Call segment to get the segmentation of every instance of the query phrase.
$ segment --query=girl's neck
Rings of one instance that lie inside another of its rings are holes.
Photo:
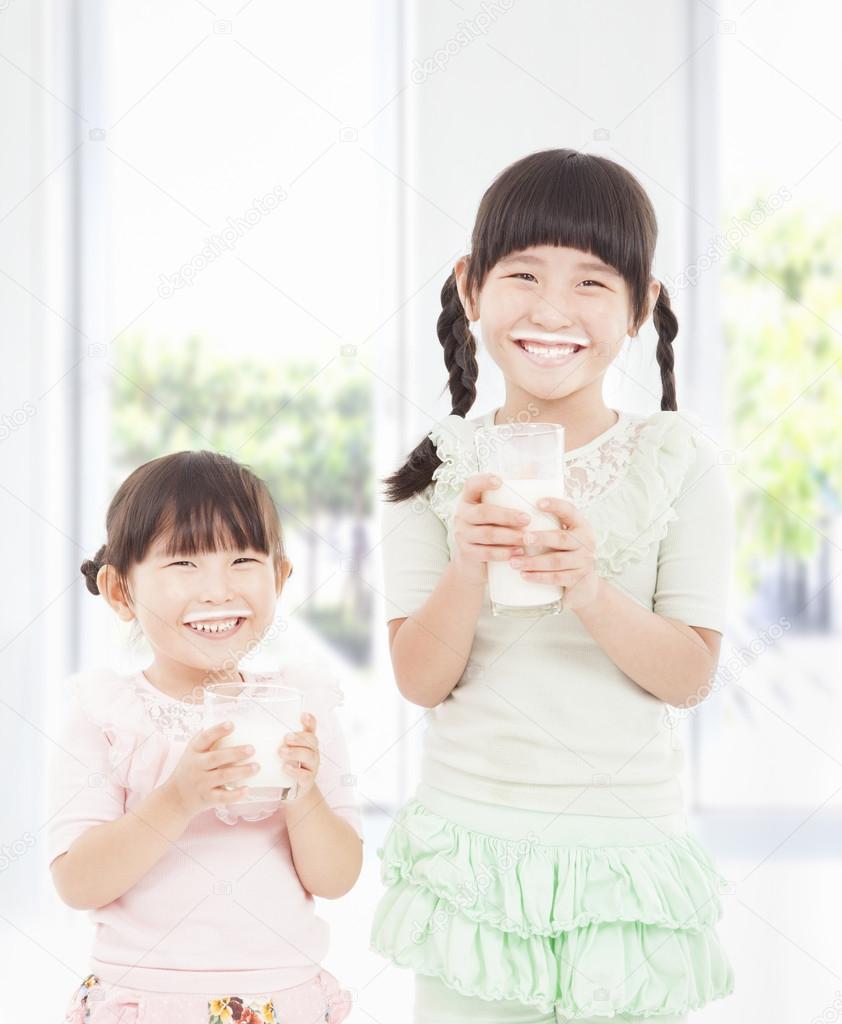
[[[524,392],[507,394],[506,402],[497,412],[494,422],[499,425],[509,422],[533,422],[558,423],[565,427],[565,449],[569,451],[585,445],[612,427],[618,420],[618,414],[606,406],[601,396],[582,391],[557,400],[543,400]]]
[[[166,695],[180,700],[190,695],[198,695],[208,684],[242,680],[242,676],[236,667],[220,670],[196,668],[170,659],[156,651],[152,664],[143,670],[148,681]]]

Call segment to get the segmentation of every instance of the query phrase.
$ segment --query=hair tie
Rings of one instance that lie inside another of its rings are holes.
[[[105,557],[106,545],[102,545],[93,558],[85,561],[80,565],[80,570],[85,577],[87,589],[94,595],[99,595],[100,591],[97,584],[97,578],[99,570],[105,562]]]

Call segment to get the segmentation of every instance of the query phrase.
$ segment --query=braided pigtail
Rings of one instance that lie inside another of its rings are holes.
[[[661,410],[677,411],[676,388],[674,370],[674,357],[673,342],[678,332],[678,324],[677,319],[671,307],[669,296],[665,287],[662,283],[653,313],[653,320],[658,336],[656,356],[660,368],[662,388]]]
[[[470,330],[468,320],[457,290],[455,273],[451,273],[441,291],[442,310],[437,321],[437,335],[444,351],[444,359],[449,375],[448,384],[452,401],[452,414],[465,417],[476,399],[476,382],[478,374],[478,365],[476,357],[476,342]]]
[[[478,367],[476,355],[476,342],[470,330],[467,317],[458,293],[455,275],[453,271],[443,285],[440,296],[442,309],[437,321],[437,333],[443,351],[452,405],[451,415],[465,416],[475,402]],[[421,491],[431,482],[433,473],[441,463],[431,438],[425,437],[409,455],[405,464],[385,480],[387,501],[400,501],[408,499]]]

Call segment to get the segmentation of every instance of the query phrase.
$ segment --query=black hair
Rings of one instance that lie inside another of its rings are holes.
[[[505,168],[482,196],[473,230],[466,277],[466,290],[473,300],[491,269],[507,255],[533,246],[550,245],[575,248],[595,255],[625,278],[631,296],[633,320],[638,330],[644,319],[658,227],[652,204],[641,184],[626,168],[606,158],[569,149],[554,149],[532,153]],[[478,369],[475,340],[457,290],[455,272],[451,272],[440,292],[442,310],[437,321],[438,340],[442,346],[452,404],[451,414],[465,417],[475,401]],[[679,327],[666,289],[662,283],[652,317],[658,336],[656,356],[660,368],[662,389],[661,410],[677,410],[673,345]],[[426,435],[399,469],[385,479],[387,501],[403,501],[427,488],[440,461],[431,439]]]

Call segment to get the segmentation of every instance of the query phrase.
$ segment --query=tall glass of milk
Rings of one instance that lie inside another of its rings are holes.
[[[230,791],[245,785],[249,788],[244,803],[280,802],[295,799],[297,795],[297,779],[286,772],[280,750],[286,733],[302,731],[303,693],[299,690],[274,683],[258,676],[254,682],[229,682],[206,685],[204,689],[203,725],[205,729],[224,721],[231,721],[235,727],[217,742],[217,748],[251,745],[255,753],[247,760],[258,763],[259,771],[244,780],[225,786]]]
[[[564,498],[564,427],[559,424],[531,422],[494,425],[475,430],[475,443],[480,471],[497,475],[503,481],[500,487],[484,492],[482,502],[526,512],[531,518],[524,531],[559,530],[559,521],[555,516],[537,508],[537,502],[545,497]],[[490,603],[493,615],[531,617],[560,613],[563,609],[563,588],[526,579],[506,561],[489,561],[487,565]],[[539,545],[523,546],[526,557],[541,554],[551,549]]]

